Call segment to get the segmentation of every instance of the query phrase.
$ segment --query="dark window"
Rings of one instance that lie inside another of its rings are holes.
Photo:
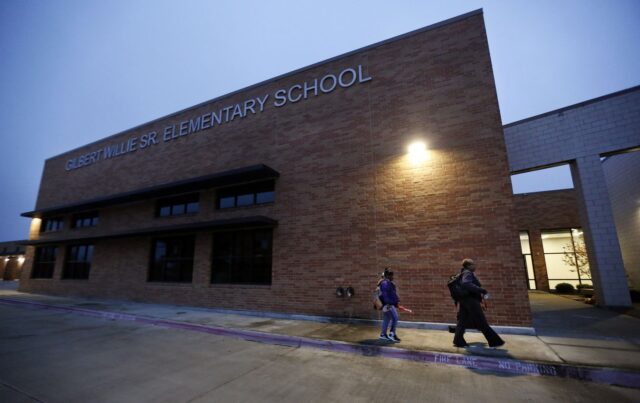
[[[270,203],[274,202],[274,198],[275,194],[274,191],[264,191],[266,192],[262,192],[256,193],[256,204],[259,204]]]
[[[249,284],[271,284],[272,252],[272,229],[260,229],[258,230],[250,230],[214,233],[212,267],[212,283]]]
[[[156,211],[156,217],[165,217],[182,215],[187,214],[196,214],[199,210],[199,194],[197,193],[186,195],[163,199],[161,199],[157,202]]]
[[[97,226],[99,221],[99,217],[98,212],[92,212],[88,213],[77,214],[73,216],[72,223],[73,228],[79,228]]]
[[[228,196],[226,197],[221,197],[220,196],[218,205],[220,209],[235,207],[235,196]]]
[[[269,203],[273,203],[275,198],[275,181],[269,181],[267,182],[262,182],[249,184],[235,187],[219,189],[217,193],[217,208],[221,209],[248,206]]]
[[[31,278],[52,278],[54,269],[56,256],[57,252],[57,247],[53,246],[49,246],[47,247],[42,247],[36,248],[34,261],[32,270],[31,274]]]
[[[93,254],[93,245],[87,244],[85,245],[74,245],[67,247],[67,250],[62,279],[88,279],[89,277],[90,268]]]
[[[199,202],[195,201],[194,201],[186,204],[186,214],[193,214],[198,213],[199,209]]]
[[[43,221],[41,227],[41,232],[50,232],[62,230],[63,226],[63,219],[59,217],[55,218],[49,218],[43,219]]]
[[[152,258],[149,277],[149,281],[170,282],[192,282],[194,246],[194,236],[184,236],[182,237],[177,237],[157,239],[153,241]]]

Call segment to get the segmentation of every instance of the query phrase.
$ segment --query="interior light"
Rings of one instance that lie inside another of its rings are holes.
[[[21,265],[25,260],[25,257],[24,256],[20,256],[18,259],[18,261]]]
[[[408,152],[410,160],[414,163],[418,163],[426,161],[428,158],[428,154],[425,142],[418,141],[409,145]]]

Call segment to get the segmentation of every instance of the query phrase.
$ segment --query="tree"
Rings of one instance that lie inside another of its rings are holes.
[[[573,272],[577,270],[580,278],[583,279],[591,280],[591,274],[589,266],[588,257],[585,243],[580,239],[576,239],[575,247],[571,244],[562,247],[564,251],[563,262],[566,264],[575,268],[569,270]]]

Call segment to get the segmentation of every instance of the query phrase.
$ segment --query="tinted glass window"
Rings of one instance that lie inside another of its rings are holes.
[[[63,279],[88,279],[93,253],[93,245],[88,244],[84,245],[74,245],[68,247],[63,272]]]
[[[57,247],[51,246],[47,247],[40,247],[36,249],[33,266],[31,274],[31,278],[52,278],[54,269],[57,252]]]
[[[170,282],[192,282],[194,244],[195,238],[192,236],[184,236],[159,239],[153,240],[152,260],[149,275],[149,281]]]
[[[90,212],[88,213],[83,213],[74,215],[72,220],[73,228],[79,228],[96,226],[98,223],[98,212]]]
[[[237,195],[237,205],[240,206],[246,206],[254,204],[254,194],[245,194],[241,195]]]
[[[185,195],[169,198],[158,200],[156,208],[156,217],[162,217],[175,216],[187,214],[196,214],[199,210],[199,196],[198,192],[193,194]]]
[[[212,274],[212,283],[257,284],[271,284],[272,252],[272,229],[259,229],[255,230],[234,231],[215,233],[213,243]]]
[[[261,204],[274,202],[275,191],[269,191],[267,192],[261,192],[256,194],[256,204]]]
[[[190,202],[192,203],[188,203],[186,207],[186,213],[190,214],[195,213],[197,213],[199,210],[199,203],[195,202]]]
[[[265,182],[253,183],[245,185],[228,188],[219,189],[217,193],[217,207],[220,209],[249,206],[257,204],[273,203],[275,196],[275,181],[267,181]]]
[[[63,219],[59,217],[55,218],[48,218],[44,219],[41,225],[41,232],[52,232],[61,230],[63,227]]]
[[[234,195],[229,197],[224,197],[219,199],[219,207],[220,209],[229,208],[235,207],[235,199]]]
[[[185,204],[177,204],[172,207],[171,215],[180,215],[185,214],[186,208]]]

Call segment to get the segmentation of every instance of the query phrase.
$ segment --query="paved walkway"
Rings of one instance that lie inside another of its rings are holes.
[[[555,371],[563,365],[609,368],[640,374],[640,319],[597,308],[555,295],[537,292],[530,293],[536,336],[505,334],[506,346],[496,350],[487,349],[482,334],[471,332],[465,337],[474,348],[463,350],[452,346],[452,334],[442,330],[398,329],[403,342],[396,344],[378,341],[379,328],[371,325],[334,323],[274,318],[216,311],[207,309],[178,306],[92,299],[68,298],[22,293],[9,289],[4,284],[0,289],[0,303],[18,302],[23,305],[44,309],[48,306],[63,311],[107,318],[142,321],[149,324],[222,334],[258,341],[262,338],[274,344],[303,343],[313,347],[339,349],[344,351],[357,350],[364,353],[381,354],[382,349],[388,354],[404,355],[419,354],[422,360],[446,361],[458,357],[470,357],[509,366],[517,362],[548,364]]]

